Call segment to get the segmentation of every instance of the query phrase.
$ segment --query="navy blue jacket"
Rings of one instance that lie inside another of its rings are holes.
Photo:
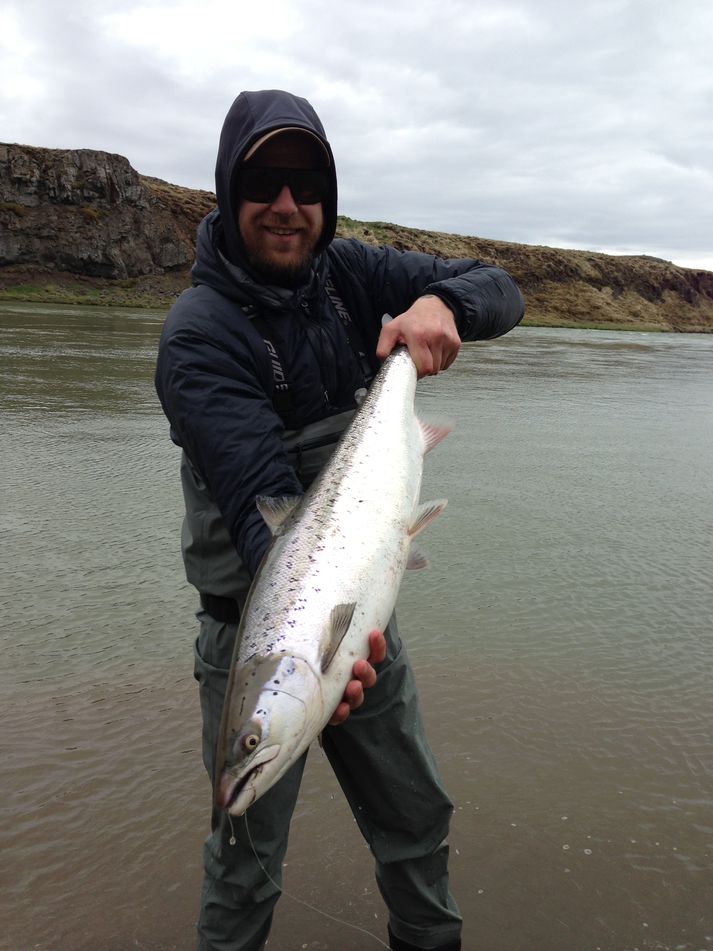
[[[397,317],[425,292],[442,297],[454,311],[460,336],[466,340],[493,338],[512,329],[523,316],[523,301],[515,282],[501,269],[470,260],[447,261],[425,254],[366,245],[354,240],[332,239],[336,225],[336,176],[333,163],[331,197],[324,205],[323,246],[304,285],[294,290],[267,286],[254,279],[245,262],[235,219],[235,182],[241,158],[253,142],[271,128],[300,125],[320,136],[331,154],[322,126],[307,102],[282,92],[242,93],[232,107],[223,130],[216,169],[218,208],[200,224],[192,287],[181,295],[166,319],[161,338],[156,375],[157,393],[171,425],[171,435],[205,482],[240,557],[253,575],[271,537],[255,506],[256,495],[277,496],[299,494],[304,488],[287,456],[283,438],[285,429],[296,430],[355,407],[355,391],[364,385],[364,372],[324,286],[328,276],[334,283],[370,355],[374,353],[384,313]],[[273,405],[274,371],[263,335],[244,310],[255,309],[280,355],[290,386],[291,406],[281,417]]]

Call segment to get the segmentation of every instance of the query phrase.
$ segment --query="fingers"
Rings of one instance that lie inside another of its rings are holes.
[[[429,375],[434,375],[450,366],[457,356],[461,343],[452,311],[441,299],[434,296],[426,296],[416,300],[410,308],[383,327],[377,345],[376,355],[379,360],[384,360],[397,345],[402,344],[407,347],[416,367],[419,378]]]
[[[342,700],[338,705],[328,724],[334,726],[344,722],[352,711],[362,705],[364,698],[364,688],[372,686],[376,680],[376,674],[366,661],[359,661],[355,666],[355,678],[347,683]],[[357,664],[363,665],[359,672],[360,676],[356,677]],[[373,681],[366,671],[366,667],[373,675]]]
[[[370,652],[367,659],[369,664],[377,664],[383,662],[386,656],[386,641],[382,631],[375,630],[369,633],[369,644]]]
[[[410,355],[418,371],[419,377],[433,374],[436,366],[436,358],[440,369],[440,353],[436,357],[436,353],[439,349],[438,342],[432,338],[433,332],[419,320],[407,319],[408,311],[383,327],[377,345],[376,355],[378,359],[382,361],[390,354],[395,347],[401,344],[407,346]]]
[[[396,345],[402,342],[400,326],[397,319],[391,321],[383,326],[377,344],[376,355],[378,360],[383,361],[389,355]]]
[[[348,702],[342,700],[338,705],[332,717],[329,721],[329,726],[337,726],[343,723],[348,717],[351,711],[351,708]]]

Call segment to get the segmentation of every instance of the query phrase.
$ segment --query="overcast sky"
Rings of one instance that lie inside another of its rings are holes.
[[[708,0],[273,0],[64,0],[1,0],[0,11],[0,140],[45,147],[102,149],[124,155],[139,172],[185,186],[214,190],[213,171],[220,126],[230,103],[242,89],[283,88],[307,97],[321,116],[335,152],[340,189],[340,213],[357,218],[517,242],[620,253],[648,253],[687,266],[713,268],[713,4]]]

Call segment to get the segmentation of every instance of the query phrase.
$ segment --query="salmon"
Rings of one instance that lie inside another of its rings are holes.
[[[237,633],[218,742],[214,796],[218,806],[239,817],[296,762],[329,721],[342,697],[356,660],[369,656],[368,634],[375,629],[383,630],[391,617],[405,570],[425,567],[426,560],[413,544],[413,538],[443,510],[447,501],[419,502],[424,455],[450,431],[451,426],[422,423],[415,414],[416,369],[407,349],[399,346],[384,362],[364,400],[321,473],[303,496],[292,498],[260,498],[255,501],[274,536],[254,578]]]

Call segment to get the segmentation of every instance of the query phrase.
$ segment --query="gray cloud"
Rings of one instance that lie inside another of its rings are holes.
[[[584,0],[578,5],[558,0],[505,0],[496,6],[479,0],[416,0],[399,7],[379,1],[265,0],[258,6],[206,0],[200,10],[182,0],[156,0],[146,3],[77,0],[57,7],[51,0],[10,1],[0,14],[0,52],[13,80],[0,91],[0,139],[47,146],[100,148],[125,154],[139,171],[187,186],[210,188],[219,128],[229,104],[240,89],[279,86],[309,97],[323,118],[337,158],[342,212],[354,217],[529,243],[650,254],[713,268],[713,108],[713,72],[709,67],[709,38],[713,33],[713,13],[705,1],[681,0],[674,10],[657,0]]]

